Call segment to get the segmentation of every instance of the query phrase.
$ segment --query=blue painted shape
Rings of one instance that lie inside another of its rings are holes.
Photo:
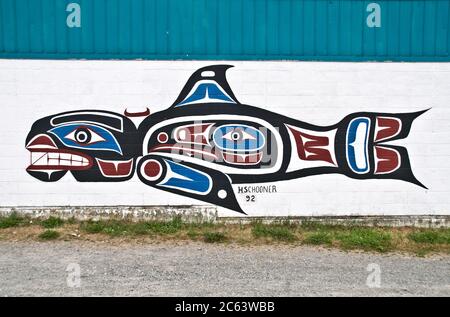
[[[347,152],[347,159],[349,166],[355,173],[362,174],[369,172],[370,168],[369,164],[368,149],[368,140],[370,128],[370,119],[363,117],[357,118],[351,121],[347,130],[346,142]]]
[[[212,181],[210,177],[206,174],[202,172],[178,163],[166,160],[165,161],[169,169],[168,174],[172,176],[163,183],[158,184],[159,186],[177,189],[183,191],[197,194],[201,195],[205,195],[209,193],[212,187]]]
[[[238,152],[255,151],[262,149],[265,143],[265,138],[263,134],[258,130],[252,127],[244,125],[224,125],[226,126],[221,126],[216,129],[213,134],[213,138],[214,142],[219,149],[226,151],[236,151]]]
[[[178,104],[177,106],[182,106],[195,103],[195,104],[205,102],[218,102],[235,103],[232,99],[223,92],[220,89],[216,84],[212,83],[201,83],[196,89],[193,93],[187,96],[185,100]]]
[[[101,127],[90,124],[78,123],[76,124],[69,124],[56,127],[48,131],[50,133],[54,135],[67,147],[85,150],[95,150],[110,151],[115,152],[122,155],[122,151],[120,146],[118,142],[112,133],[105,129]],[[87,129],[91,135],[91,142],[93,143],[82,144],[74,140],[74,133],[81,128]]]
[[[381,28],[370,28],[366,25],[368,1],[362,0],[98,0],[0,0],[0,58],[32,58],[61,59],[72,58],[95,59],[152,59],[251,60],[316,60],[365,61],[450,61],[449,0],[375,0],[381,7]],[[71,2],[80,3],[82,28],[67,28],[66,23],[66,5]]]

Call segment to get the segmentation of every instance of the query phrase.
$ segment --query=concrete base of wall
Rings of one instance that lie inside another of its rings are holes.
[[[219,222],[227,223],[242,224],[250,223],[253,221],[260,221],[264,223],[268,223],[287,222],[297,224],[314,223],[328,225],[337,225],[350,226],[354,225],[376,227],[406,227],[429,228],[450,228],[450,216],[425,215],[403,216],[342,216],[298,217],[258,217],[240,218],[226,217],[218,218]]]
[[[190,205],[188,206],[87,206],[69,207],[65,206],[59,207],[0,207],[0,216],[7,216],[12,213],[16,213],[33,218],[47,218],[51,216],[59,217],[65,219],[74,218],[79,220],[124,219],[135,221],[148,221],[152,220],[163,221],[167,221],[177,216],[181,216],[182,220],[188,222],[216,222],[228,224],[248,224],[255,221],[260,221],[264,223],[288,222],[297,224],[312,223],[316,223],[330,225],[343,225],[348,226],[352,225],[373,226],[398,227],[437,228],[450,228],[450,215],[439,215],[387,216],[350,216],[290,217],[218,217],[217,208],[213,206]]]
[[[190,205],[188,206],[83,206],[69,207],[65,206],[57,207],[0,207],[0,216],[6,216],[12,213],[16,213],[33,218],[46,218],[52,216],[59,217],[65,219],[74,218],[80,220],[87,220],[91,219],[95,220],[106,219],[125,219],[135,221],[146,220],[163,221],[167,221],[177,216],[181,216],[183,221],[192,222],[209,222],[216,221],[217,217],[217,210],[215,207]]]

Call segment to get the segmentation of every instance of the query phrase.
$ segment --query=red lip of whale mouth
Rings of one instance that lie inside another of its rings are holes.
[[[91,169],[93,161],[91,157],[79,152],[68,150],[59,149],[54,142],[49,136],[42,134],[36,136],[27,144],[26,148],[30,153],[30,164],[26,169],[30,171],[37,171],[41,170],[45,171],[50,170],[58,171],[67,170],[82,170]]]

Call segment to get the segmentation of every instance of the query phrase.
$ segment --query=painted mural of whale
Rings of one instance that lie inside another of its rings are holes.
[[[33,162],[27,169],[30,174],[42,180],[57,181],[69,169],[79,181],[119,181],[131,179],[135,163],[137,174],[141,181],[154,188],[210,203],[243,213],[232,188],[232,184],[261,183],[281,181],[315,175],[337,173],[356,179],[397,179],[424,187],[413,174],[406,148],[391,143],[408,136],[413,121],[427,110],[410,113],[384,113],[366,112],[352,113],[336,124],[324,127],[311,124],[239,102],[226,80],[226,72],[232,65],[214,65],[199,69],[191,76],[173,105],[167,109],[147,116],[136,129],[127,117],[107,112],[93,111],[95,118],[82,117],[93,115],[88,111],[67,113],[41,119],[35,123],[27,139],[27,149],[36,153],[35,143],[46,143],[57,148],[56,152],[73,153],[81,157],[82,167],[52,166],[44,171]],[[122,129],[115,129],[111,124],[103,124],[111,117],[121,124]],[[101,137],[94,136],[94,143],[85,144],[87,138],[92,142],[93,131]],[[49,174],[48,170],[56,171]]]

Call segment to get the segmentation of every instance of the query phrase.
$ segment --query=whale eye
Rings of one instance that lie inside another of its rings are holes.
[[[213,141],[216,146],[221,150],[228,151],[254,151],[259,150],[263,148],[265,143],[265,137],[261,131],[254,127],[242,124],[228,124],[217,127],[213,133]]]
[[[115,136],[107,129],[96,125],[85,123],[78,124],[78,123],[65,124],[67,125],[58,126],[48,131],[56,136],[66,147],[88,150],[112,151],[122,155],[122,150]]]
[[[243,130],[244,129],[235,129],[223,135],[223,138],[231,141],[236,141],[236,142],[248,140],[256,140],[256,138]]]
[[[88,145],[99,142],[103,142],[106,140],[103,138],[98,134],[90,129],[86,127],[79,127],[74,130],[65,136],[66,139],[73,141],[81,145]]]

